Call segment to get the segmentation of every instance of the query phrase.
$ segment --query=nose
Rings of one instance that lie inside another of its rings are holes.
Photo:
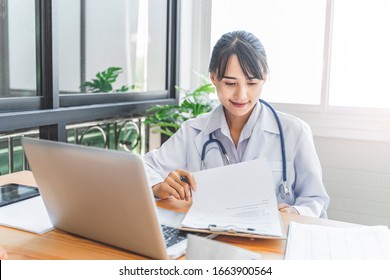
[[[241,85],[238,87],[238,91],[236,92],[236,96],[238,100],[246,100],[248,95],[248,89],[246,85]]]

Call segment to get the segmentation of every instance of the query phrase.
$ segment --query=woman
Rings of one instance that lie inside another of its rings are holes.
[[[327,217],[326,210],[329,202],[329,198],[323,185],[321,166],[313,143],[312,134],[309,126],[301,120],[283,113],[278,113],[283,129],[286,151],[287,185],[292,190],[290,195],[284,195],[280,188],[282,173],[282,155],[280,145],[280,137],[277,122],[271,110],[259,102],[261,92],[269,71],[264,48],[260,41],[252,34],[245,31],[235,31],[223,35],[216,44],[213,50],[209,66],[210,78],[215,87],[221,104],[211,112],[185,122],[175,135],[174,135],[158,149],[144,155],[150,184],[156,197],[163,199],[173,196],[177,199],[190,200],[191,190],[196,190],[196,183],[191,173],[201,170],[201,155],[204,144],[211,138],[219,140],[226,150],[228,157],[221,157],[220,147],[215,143],[207,145],[204,162],[205,168],[211,168],[266,157],[272,169],[275,181],[275,190],[277,197],[280,211],[316,217]]]

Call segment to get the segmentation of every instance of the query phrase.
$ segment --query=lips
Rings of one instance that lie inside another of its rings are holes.
[[[232,105],[236,108],[243,108],[247,106],[248,103],[249,105],[249,102],[238,102],[230,101]]]

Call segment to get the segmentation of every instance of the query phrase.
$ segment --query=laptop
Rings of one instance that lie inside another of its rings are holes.
[[[179,257],[185,253],[187,242],[186,235],[175,228],[160,224],[157,209],[152,191],[148,185],[143,160],[139,155],[123,152],[30,138],[22,138],[23,147],[51,221],[54,227],[61,230],[143,255],[155,259],[171,259]]]

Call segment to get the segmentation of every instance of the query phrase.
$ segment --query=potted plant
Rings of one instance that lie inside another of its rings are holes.
[[[145,124],[151,125],[153,133],[161,133],[162,138],[161,143],[165,141],[178,130],[183,122],[189,119],[194,118],[201,114],[206,113],[212,110],[212,102],[209,97],[210,94],[215,92],[215,88],[211,83],[204,79],[203,80],[203,84],[191,92],[176,86],[176,90],[184,95],[179,104],[169,105],[156,105],[147,110],[149,114],[145,120]]]

